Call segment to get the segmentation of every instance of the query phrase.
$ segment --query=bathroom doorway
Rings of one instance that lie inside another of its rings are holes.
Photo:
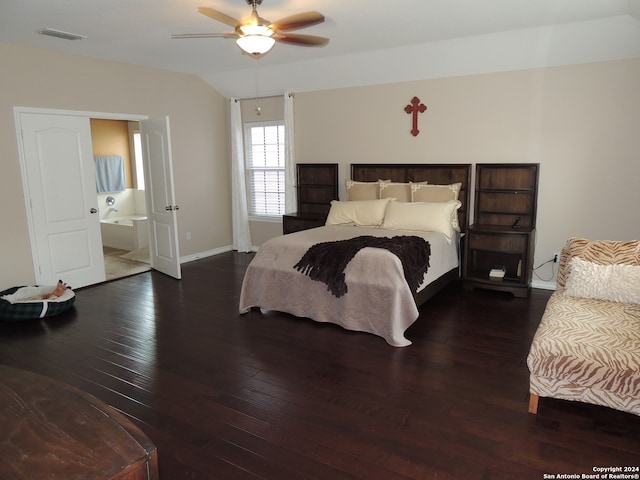
[[[29,234],[36,284],[54,284],[62,277],[75,288],[96,284],[106,280],[96,193],[96,178],[91,139],[90,119],[123,119],[139,122],[143,153],[145,184],[144,196],[147,210],[151,269],[180,280],[181,272],[177,226],[177,211],[173,175],[169,117],[151,118],[142,115],[56,110],[27,107],[14,107],[14,112]]]
[[[90,118],[93,151],[96,168],[97,202],[99,212],[106,280],[116,279],[150,270],[149,237],[145,194],[144,171],[139,124],[137,121]]]

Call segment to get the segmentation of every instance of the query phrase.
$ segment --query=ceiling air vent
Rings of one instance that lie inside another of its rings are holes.
[[[68,40],[79,40],[88,37],[81,35],[72,33],[54,29],[50,28],[46,28],[38,31],[39,34],[63,39]]]

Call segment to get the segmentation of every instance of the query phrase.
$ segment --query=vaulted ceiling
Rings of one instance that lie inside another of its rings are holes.
[[[0,4],[0,41],[109,60],[171,70],[199,75],[226,96],[252,96],[258,79],[262,94],[315,90],[475,73],[640,57],[640,0],[398,0],[391,2],[356,0],[264,0],[257,10],[261,16],[272,21],[297,13],[316,10],[325,15],[326,22],[295,32],[331,38],[326,47],[300,47],[277,43],[271,51],[258,60],[242,53],[231,39],[218,38],[171,40],[172,33],[230,32],[232,28],[198,13],[199,6],[214,8],[238,19],[248,16],[252,8],[243,0],[4,0]],[[81,40],[64,40],[37,34],[45,27],[86,36]]]

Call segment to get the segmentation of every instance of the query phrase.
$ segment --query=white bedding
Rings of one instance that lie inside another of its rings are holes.
[[[442,233],[392,230],[370,227],[360,227],[340,225],[330,225],[276,237],[262,245],[247,269],[243,282],[239,305],[239,313],[247,313],[252,307],[285,312],[317,321],[335,323],[349,330],[369,332],[382,337],[392,346],[406,346],[412,343],[403,335],[407,328],[417,319],[419,314],[414,297],[405,280],[401,263],[398,257],[387,250],[376,248],[365,248],[358,252],[345,269],[345,280],[348,287],[348,293],[339,298],[332,295],[323,283],[315,281],[294,269],[295,265],[312,245],[323,242],[347,239],[363,235],[386,237],[405,235],[420,236],[429,242],[431,248],[430,265],[420,289],[459,265],[457,241],[449,241]]]

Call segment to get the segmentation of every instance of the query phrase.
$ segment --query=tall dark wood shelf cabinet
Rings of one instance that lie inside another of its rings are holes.
[[[466,289],[481,288],[509,292],[518,297],[527,297],[531,287],[536,229],[537,194],[538,190],[539,164],[476,164],[474,224],[468,228],[465,240],[465,248],[463,281]],[[504,278],[489,275],[491,270],[504,270]]]
[[[316,227],[324,225],[330,208],[330,201],[338,199],[338,163],[298,163],[296,167],[296,182],[297,212],[285,214],[283,218],[283,233],[285,234]]]

